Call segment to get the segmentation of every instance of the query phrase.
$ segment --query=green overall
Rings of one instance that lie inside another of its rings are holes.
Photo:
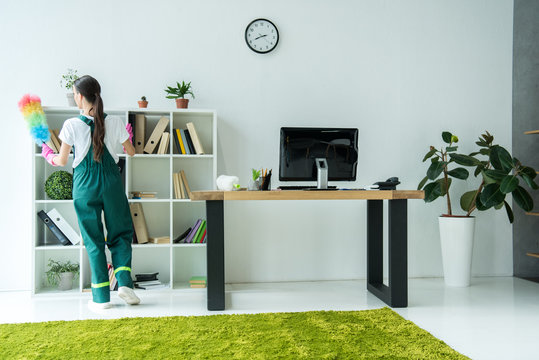
[[[133,225],[127,198],[125,194],[120,173],[117,165],[105,146],[100,162],[96,162],[93,158],[93,144],[91,143],[88,152],[83,160],[73,170],[73,193],[74,205],[82,237],[88,254],[91,271],[91,282],[93,301],[97,303],[110,302],[110,287],[105,248],[106,243],[111,253],[114,272],[119,286],[133,287],[131,276],[131,267],[132,253],[131,244],[133,237]],[[94,129],[94,121],[80,114],[79,118],[89,125],[93,135]],[[105,225],[107,229],[107,238],[105,242],[101,217],[103,211],[104,213]]]

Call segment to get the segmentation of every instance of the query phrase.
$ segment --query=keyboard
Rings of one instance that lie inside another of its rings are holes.
[[[313,190],[317,189],[317,186],[313,186],[301,185],[298,186],[294,185],[282,185],[278,187],[278,189],[283,190]],[[336,186],[328,186],[328,189],[336,189]]]

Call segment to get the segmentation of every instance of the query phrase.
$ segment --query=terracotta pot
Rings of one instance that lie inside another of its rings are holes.
[[[177,108],[188,108],[188,104],[189,100],[190,99],[178,98],[174,100],[176,100],[176,104]]]
[[[138,101],[139,108],[147,108],[148,102],[149,101]]]

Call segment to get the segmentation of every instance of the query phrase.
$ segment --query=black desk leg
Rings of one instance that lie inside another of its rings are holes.
[[[367,217],[367,287],[370,292],[392,307],[407,307],[408,300],[407,267],[407,199],[399,199],[397,200],[389,200],[388,211],[388,249],[389,271],[389,286],[383,285],[383,200],[368,200]]]
[[[224,261],[224,209],[222,200],[206,200],[207,234],[207,287],[207,306],[208,310],[225,310]]]

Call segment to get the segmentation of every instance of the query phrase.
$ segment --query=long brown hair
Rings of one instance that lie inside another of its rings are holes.
[[[104,142],[105,130],[104,119],[103,102],[100,94],[101,90],[99,82],[94,78],[88,75],[85,75],[75,81],[74,85],[76,89],[88,102],[92,104],[92,108],[90,110],[94,119],[94,131],[92,139],[93,149],[93,157],[96,162],[100,162],[104,149]]]

